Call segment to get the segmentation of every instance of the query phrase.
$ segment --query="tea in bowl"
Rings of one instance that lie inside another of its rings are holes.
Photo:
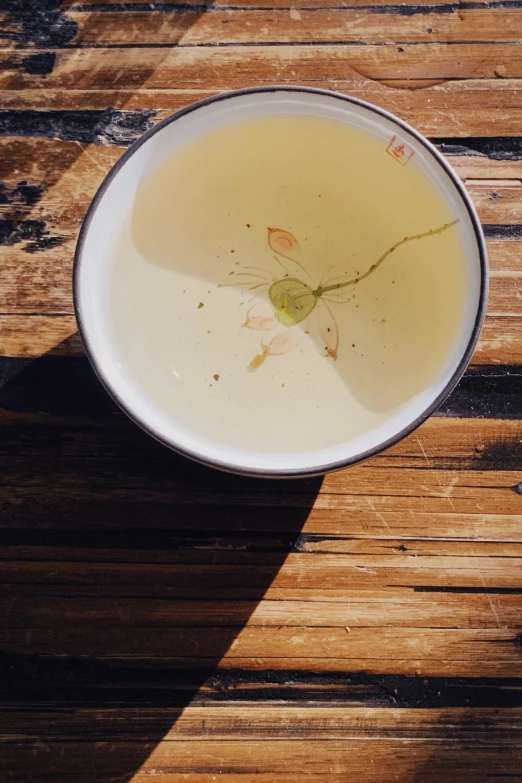
[[[278,477],[320,474],[352,464],[381,451],[418,427],[453,389],[469,361],[483,320],[487,293],[487,265],[484,238],[474,209],[458,178],[434,147],[415,131],[379,108],[337,94],[305,88],[273,88],[242,90],[193,105],[158,124],[126,152],[101,185],[84,222],[75,258],[74,289],[77,318],[89,357],[101,381],[125,412],[155,438],[188,457],[236,473]]]

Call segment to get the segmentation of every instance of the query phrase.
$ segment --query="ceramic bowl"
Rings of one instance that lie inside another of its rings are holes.
[[[484,238],[476,212],[459,178],[435,147],[410,126],[380,108],[340,94],[306,88],[266,87],[223,94],[190,106],[165,119],[147,132],[126,151],[106,177],[88,210],[77,245],[74,267],[74,297],[77,320],[88,356],[102,384],[127,415],[154,438],[185,456],[211,466],[244,475],[283,477],[318,475],[356,463],[378,453],[408,435],[431,415],[455,387],[471,358],[483,320],[487,296],[487,262]],[[107,289],[114,248],[132,204],[139,183],[149,170],[160,165],[163,159],[200,135],[240,121],[277,114],[294,116],[311,115],[354,125],[381,139],[400,165],[415,154],[415,161],[441,195],[452,214],[458,218],[466,274],[466,297],[459,329],[441,372],[429,386],[391,414],[378,426],[335,444],[322,448],[301,450],[288,448],[257,451],[249,448],[247,438],[243,447],[231,447],[192,429],[183,421],[161,409],[131,377],[120,360],[112,323]]]

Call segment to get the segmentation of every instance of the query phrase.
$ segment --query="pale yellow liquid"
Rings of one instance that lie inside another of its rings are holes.
[[[301,246],[300,260],[316,287],[321,279],[365,272],[391,245],[406,236],[423,232],[454,219],[440,195],[412,160],[403,166],[386,152],[386,142],[349,126],[315,117],[271,117],[248,121],[211,132],[173,155],[141,183],[115,257],[111,285],[111,308],[122,362],[149,399],[170,417],[202,437],[245,450],[288,452],[333,446],[373,428],[434,382],[451,352],[464,315],[465,271],[458,228],[399,247],[375,272],[355,288],[349,303],[329,305],[339,329],[338,360],[328,358],[309,334],[295,348],[282,356],[269,356],[254,373],[247,368],[266,334],[242,327],[254,295],[270,309],[266,288],[249,291],[248,276],[243,287],[225,287],[246,266],[258,267],[274,280],[285,274],[267,244],[267,226],[290,230]]]

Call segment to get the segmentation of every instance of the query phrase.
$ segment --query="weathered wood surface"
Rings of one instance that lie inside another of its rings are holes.
[[[519,0],[333,3],[329,0],[207,2],[0,0],[0,700],[0,779],[43,783],[242,782],[417,783],[509,783],[522,778],[522,10]],[[74,322],[70,279],[75,241],[88,204],[106,172],[130,143],[155,122],[186,104],[227,89],[271,82],[329,87],[375,102],[417,126],[438,145],[467,184],[485,227],[492,270],[488,317],[470,370],[440,412],[411,437],[366,464],[325,478],[277,483],[234,478],[189,464],[152,441],[119,414],[90,371]]]

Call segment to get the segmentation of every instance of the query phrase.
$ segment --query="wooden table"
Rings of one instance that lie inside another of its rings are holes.
[[[520,0],[446,2],[435,0],[388,5],[382,0],[343,5],[327,0],[264,1],[173,3],[2,0],[0,24],[0,395],[1,451],[0,532],[1,680],[0,779],[41,783],[247,782],[374,783],[511,783],[522,778],[522,11]],[[322,479],[274,482],[234,478],[193,465],[154,443],[119,413],[93,376],[77,336],[71,297],[71,269],[75,242],[84,213],[100,181],[125,148],[153,123],[184,105],[226,89],[274,82],[328,87],[374,102],[411,122],[440,146],[464,179],[485,225],[492,270],[488,317],[472,368],[439,414],[401,444],[364,465]]]

